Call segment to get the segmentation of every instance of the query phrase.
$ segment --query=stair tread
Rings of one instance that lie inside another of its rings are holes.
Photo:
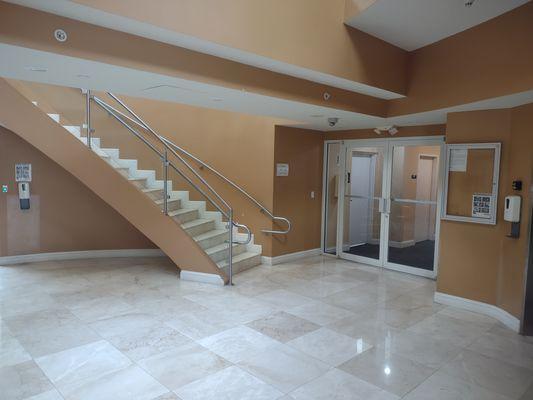
[[[131,181],[139,181],[146,180],[149,178],[145,177],[128,177],[128,180]]]
[[[226,250],[228,247],[227,243],[224,243],[205,249],[205,252],[209,255],[210,255],[219,251]],[[242,244],[234,243],[232,247],[235,248],[241,245]]]
[[[180,209],[172,211],[171,211],[167,214],[172,217],[177,216],[191,212],[197,211],[197,209],[191,208],[180,208]]]
[[[181,199],[177,197],[172,197],[168,199],[168,202],[173,202],[178,201]],[[164,199],[160,199],[162,200],[156,200],[155,203],[159,205],[163,205],[164,201]],[[179,211],[177,210],[175,211],[173,211],[169,212],[169,216],[172,213]],[[154,189],[157,190],[163,190],[161,189]]]
[[[193,237],[194,240],[197,241],[207,239],[222,234],[227,234],[228,232],[228,230],[222,229],[215,229],[210,231],[209,231]]]
[[[242,261],[261,255],[261,253],[252,252],[250,251],[246,251],[246,252],[236,255],[233,258],[233,264]],[[228,265],[228,263],[226,260],[218,263],[216,264],[220,267],[222,267]]]
[[[214,221],[212,220],[203,218],[199,218],[192,221],[191,221],[181,224],[182,227],[186,229],[187,228],[189,228],[212,222]]]

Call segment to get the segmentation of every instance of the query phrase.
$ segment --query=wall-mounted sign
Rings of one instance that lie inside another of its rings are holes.
[[[468,150],[466,149],[452,149],[450,153],[449,166],[449,171],[460,172],[466,172],[467,168]]]
[[[15,164],[15,178],[16,182],[30,182],[32,181],[32,177],[31,164],[25,163],[23,164]]]
[[[492,214],[492,194],[474,194],[472,197],[472,217],[485,218],[491,218]]]
[[[288,176],[289,174],[289,164],[281,163],[277,163],[276,166],[276,176]]]
[[[8,185],[2,185],[2,193],[7,193],[8,191]]]

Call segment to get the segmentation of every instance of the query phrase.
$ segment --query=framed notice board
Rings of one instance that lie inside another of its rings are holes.
[[[498,183],[500,163],[501,143],[476,143],[474,144],[450,144],[446,146],[446,153],[444,198],[442,204],[442,219],[483,224],[496,224],[498,188]]]

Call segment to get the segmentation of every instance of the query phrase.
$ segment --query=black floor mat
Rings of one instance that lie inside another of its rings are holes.
[[[389,262],[429,270],[433,270],[435,241],[430,240],[426,240],[417,243],[413,246],[403,248],[389,247]],[[355,246],[351,247],[349,253],[356,255],[375,259],[379,259],[379,245],[369,244],[365,244],[363,245]]]

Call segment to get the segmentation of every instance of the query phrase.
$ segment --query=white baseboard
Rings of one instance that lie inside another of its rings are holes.
[[[273,257],[268,257],[262,256],[262,263],[266,265],[275,265],[287,262],[289,262],[308,257],[320,255],[321,251],[320,247],[315,249],[312,249],[299,252],[291,253],[279,256]]]
[[[180,275],[180,279],[184,281],[190,281],[204,283],[212,284],[220,286],[224,286],[224,281],[219,275],[197,272],[193,271],[181,270]]]
[[[107,258],[130,257],[153,257],[166,256],[160,249],[123,249],[121,250],[94,250],[82,251],[60,252],[40,253],[24,255],[10,256],[0,257],[0,265],[9,265],[33,262],[69,260],[96,258]]]
[[[436,292],[434,296],[434,301],[438,303],[459,308],[489,316],[496,319],[514,331],[519,333],[520,325],[520,320],[506,311],[496,306],[481,302],[438,292]]]

